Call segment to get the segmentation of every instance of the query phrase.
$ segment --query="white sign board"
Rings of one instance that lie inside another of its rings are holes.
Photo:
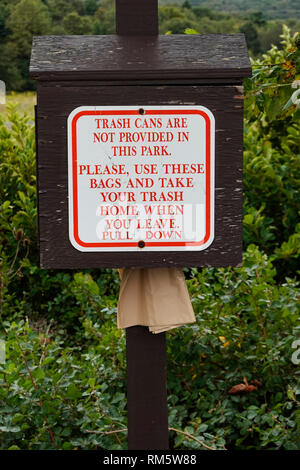
[[[85,252],[118,251],[159,251],[204,250],[212,243],[214,236],[214,153],[215,127],[213,114],[203,106],[183,106],[158,106],[80,107],[75,109],[68,118],[69,238],[75,249]]]

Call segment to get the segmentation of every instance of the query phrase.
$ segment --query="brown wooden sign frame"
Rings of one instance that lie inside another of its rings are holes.
[[[248,58],[242,57],[246,50],[243,35],[214,35],[194,37],[189,36],[148,38],[142,37],[100,37],[89,36],[41,37],[34,40],[30,74],[37,79],[37,132],[40,262],[42,268],[79,268],[118,267],[223,266],[240,264],[242,249],[242,166],[243,100],[242,77],[249,74]],[[205,105],[215,116],[215,235],[212,244],[203,251],[194,251],[116,252],[80,252],[71,245],[68,233],[68,179],[67,156],[67,117],[78,106],[141,106],[152,105],[165,106],[174,105]],[[202,44],[200,56],[206,56],[206,62],[195,66],[195,60],[199,55],[197,47]],[[124,57],[127,53],[133,56],[129,64]],[[114,51],[110,60],[104,51]],[[217,57],[212,54],[212,48],[216,51]],[[191,53],[192,46],[197,48]]]

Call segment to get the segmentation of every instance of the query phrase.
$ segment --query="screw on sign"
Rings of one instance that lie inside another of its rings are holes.
[[[241,263],[242,243],[242,180],[243,78],[250,75],[251,71],[244,35],[158,35],[157,0],[116,0],[117,35],[108,36],[44,36],[34,38],[30,68],[31,75],[37,82],[38,104],[36,108],[40,266],[47,269],[122,268],[122,281],[140,270],[143,277],[139,290],[129,296],[136,309],[140,296],[144,296],[145,280],[158,271],[162,275],[184,266],[236,266]],[[167,389],[166,384],[166,330],[184,322],[172,322],[173,309],[158,299],[154,299],[166,309],[154,324],[140,322],[126,323],[118,316],[118,326],[126,328],[128,393],[128,444],[130,449],[168,449]],[[182,300],[175,292],[175,310]],[[169,279],[170,288],[176,284],[176,277]],[[187,295],[183,289],[179,296]]]

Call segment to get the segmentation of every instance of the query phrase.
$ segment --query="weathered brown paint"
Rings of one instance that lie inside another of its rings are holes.
[[[38,96],[37,121],[39,132],[38,136],[39,214],[40,248],[41,266],[45,268],[68,268],[142,266],[147,267],[170,266],[216,266],[237,265],[241,262],[242,176],[242,100],[238,98],[242,93],[241,87],[233,86],[197,86],[147,85],[125,86],[61,86],[59,82],[54,85],[43,82],[38,84]],[[215,238],[211,246],[203,251],[184,252],[102,253],[82,253],[73,248],[69,241],[68,232],[68,214],[67,139],[66,124],[69,113],[79,105],[137,105],[200,104],[210,109],[215,114],[216,126]]]
[[[194,85],[206,78],[207,82],[218,79],[228,84],[237,79],[241,83],[243,77],[250,76],[251,70],[245,40],[243,34],[211,34],[209,35],[166,35],[150,37],[136,36],[119,36],[115,35],[99,36],[50,36],[34,37],[30,66],[30,76],[39,81],[44,80],[55,86],[56,81],[69,80],[67,81],[97,80],[98,84],[104,80],[109,80],[111,84],[122,81],[127,84],[128,80],[138,81],[153,80],[157,83],[167,80],[193,80]]]

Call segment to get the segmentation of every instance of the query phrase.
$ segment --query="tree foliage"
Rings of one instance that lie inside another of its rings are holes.
[[[281,18],[285,19],[289,18],[296,17],[299,11],[298,0],[266,0],[262,2],[259,0],[251,0],[251,2],[244,0],[188,0],[188,3],[193,7],[199,7],[203,8],[208,7],[216,11],[232,13],[233,12],[238,12],[241,14],[250,14],[257,11],[262,11],[267,18]],[[184,0],[159,0],[159,4],[164,5],[170,3],[181,5]]]

